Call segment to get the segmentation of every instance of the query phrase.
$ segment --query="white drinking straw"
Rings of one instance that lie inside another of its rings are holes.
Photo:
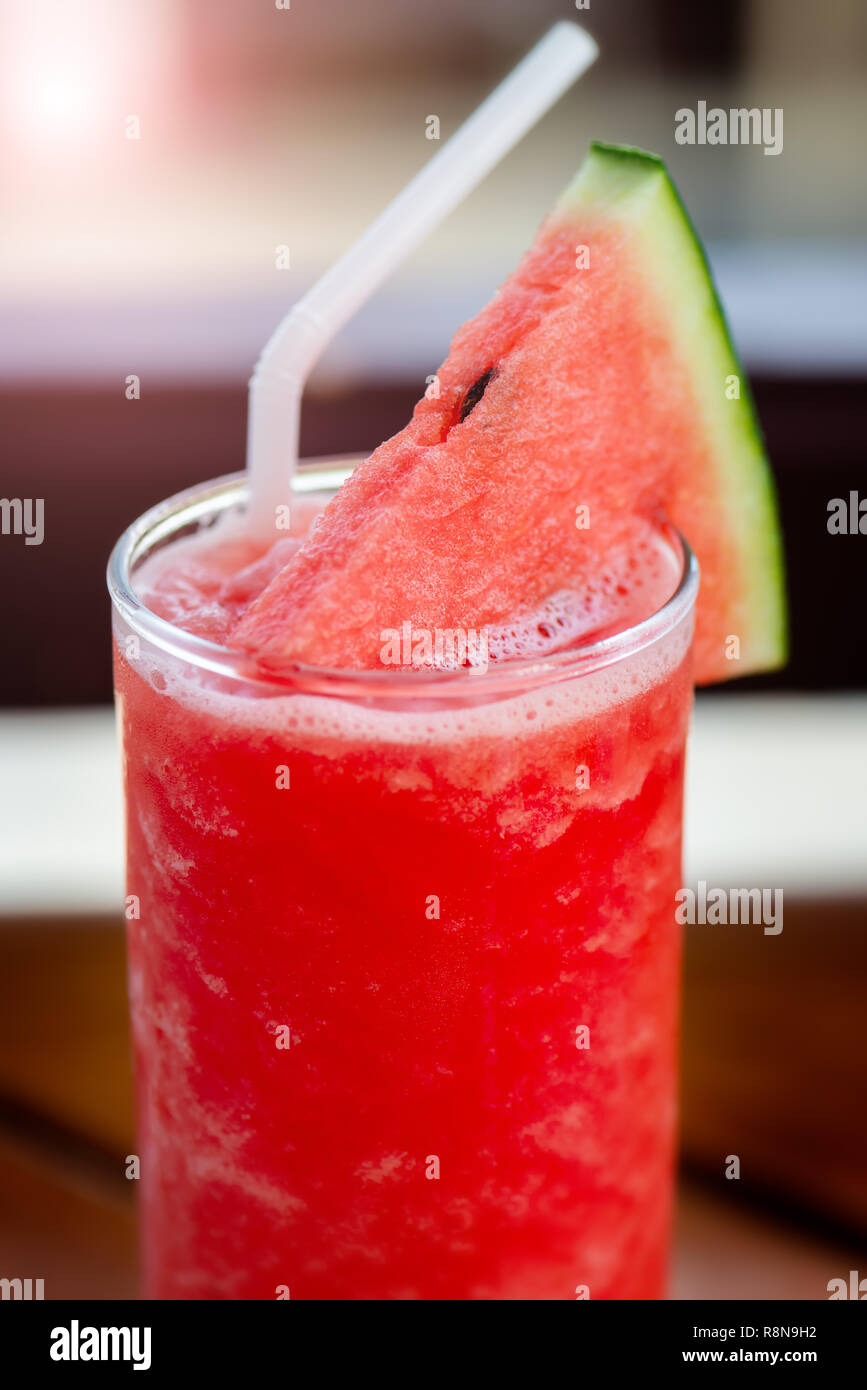
[[[392,271],[483,178],[594,61],[599,51],[594,40],[574,22],[560,21],[540,41],[350,248],[288,313],[264,347],[250,381],[247,446],[250,487],[249,523],[266,534],[274,528],[278,507],[287,505],[297,454],[301,396],[308,373],[335,335]]]

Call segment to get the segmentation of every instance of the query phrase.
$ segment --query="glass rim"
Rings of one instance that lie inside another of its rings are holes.
[[[369,669],[324,667],[296,662],[274,671],[262,669],[249,654],[189,632],[152,611],[136,593],[132,581],[133,567],[159,541],[165,541],[193,522],[215,518],[243,503],[248,475],[240,471],[186,489],[149,508],[127,527],[111,550],[106,576],[112,605],[133,630],[170,654],[216,674],[285,693],[302,688],[305,692],[357,697],[366,690],[370,696],[460,698],[475,693],[509,693],[601,670],[652,645],[674,630],[694,606],[699,584],[699,564],[685,536],[666,518],[660,518],[659,531],[680,558],[680,577],[674,591],[660,607],[640,621],[606,637],[587,643],[579,643],[546,656],[490,663],[486,669]],[[297,495],[338,487],[363,457],[319,458],[302,460],[291,483]]]

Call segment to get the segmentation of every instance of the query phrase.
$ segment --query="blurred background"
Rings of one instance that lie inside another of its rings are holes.
[[[440,146],[426,137],[436,115],[443,142],[554,19],[575,16],[600,42],[598,63],[354,320],[318,367],[305,400],[301,448],[308,455],[366,451],[403,425],[459,324],[483,305],[531,240],[538,222],[594,138],[638,144],[665,157],[704,240],[756,395],[783,506],[792,612],[792,658],[787,671],[699,697],[691,757],[686,882],[784,888],[785,930],[688,928],[684,1030],[683,1179],[673,1292],[691,1298],[825,1298],[827,1280],[867,1266],[867,1067],[862,1040],[867,962],[867,646],[863,613],[867,536],[828,534],[828,501],[867,489],[867,178],[860,141],[867,126],[867,8],[858,0],[737,0],[699,7],[686,0],[438,0],[377,0],[376,5],[229,0],[153,0],[136,7],[105,0],[5,0],[0,13],[0,320],[0,418],[3,496],[45,499],[45,542],[0,535],[0,591],[6,596],[0,722],[0,1277],[45,1277],[47,1297],[135,1297],[134,1210],[122,1160],[133,1148],[123,972],[120,798],[112,722],[105,559],[120,530],[160,497],[243,466],[246,382],[259,349],[284,312]],[[758,146],[678,146],[674,112],[697,106],[783,108],[783,152],[770,158]],[[741,1181],[725,1180],[726,1155],[741,1156]],[[140,379],[140,398],[127,399],[128,377]]]

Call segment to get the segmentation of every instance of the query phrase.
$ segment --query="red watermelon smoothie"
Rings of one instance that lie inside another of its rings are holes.
[[[300,470],[296,534],[266,553],[243,535],[238,479],[163,503],[125,533],[112,559],[117,691],[127,797],[129,975],[137,1074],[146,1296],[173,1299],[654,1299],[664,1296],[673,1176],[680,941],[672,907],[680,879],[683,753],[692,694],[691,641],[697,569],[675,532],[648,533],[591,594],[573,595],[492,635],[488,669],[333,671],[304,667],[268,675],[224,642],[232,624],[280,567],[339,478],[335,471]]]

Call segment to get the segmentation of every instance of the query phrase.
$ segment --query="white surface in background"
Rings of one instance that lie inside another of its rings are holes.
[[[113,712],[104,708],[62,711],[0,713],[0,914],[119,912],[123,899],[123,837],[120,763]]]
[[[295,280],[288,298],[258,294],[222,299],[216,294],[188,299],[174,291],[165,300],[156,295],[78,305],[60,300],[36,304],[8,302],[3,307],[4,332],[0,335],[0,381],[115,383],[129,370],[160,382],[247,380],[264,343],[293,300],[308,287]],[[733,334],[748,369],[768,373],[859,373],[867,370],[867,254],[861,246],[807,241],[726,243],[709,247],[711,261]],[[483,273],[436,275],[425,281],[409,274],[386,286],[349,322],[313,374],[311,382],[323,388],[344,382],[419,379],[421,392],[426,376],[441,364],[457,326],[480,310],[513,267],[494,258]]]
[[[867,696],[785,696],[699,697],[689,753],[686,804],[685,883],[692,886],[699,878],[716,887],[779,887],[794,894],[846,895],[867,893]]]
[[[867,697],[788,697],[758,696],[699,699],[692,738],[688,783],[686,884],[702,879],[717,887],[780,887],[793,895],[867,893]],[[0,914],[119,912],[123,890],[120,774],[113,717],[109,710],[0,714]]]

